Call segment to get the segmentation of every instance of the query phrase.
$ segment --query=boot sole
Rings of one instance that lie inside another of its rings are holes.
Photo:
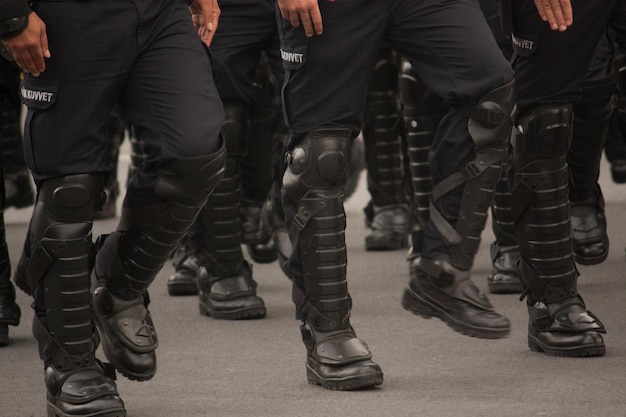
[[[208,307],[204,304],[200,302],[199,305],[199,311],[201,315],[212,317],[216,319],[229,320],[238,320],[257,319],[265,317],[266,313],[266,309],[264,307],[244,308],[235,310],[223,311],[219,311],[213,310]]]
[[[127,415],[126,410],[123,409],[99,411],[86,415],[67,414],[58,409],[57,407],[50,403],[48,403],[47,408],[47,416],[50,417],[126,417]]]
[[[408,246],[407,238],[404,234],[401,238],[393,239],[371,239],[365,238],[365,247],[366,251],[386,251],[397,250],[402,249]]]
[[[437,307],[431,304],[409,289],[405,289],[402,300],[402,307],[409,312],[427,319],[434,317],[438,318],[444,322],[454,330],[462,334],[473,337],[489,339],[498,339],[506,337],[510,332],[510,328],[497,329],[472,327],[453,318]]]
[[[176,296],[197,295],[198,293],[197,284],[193,283],[194,284],[182,284],[178,283],[176,284],[168,283],[167,286],[168,294],[172,296]]]
[[[258,253],[251,249],[249,245],[246,245],[247,252],[254,262],[260,264],[267,264],[275,262],[278,258],[278,255],[275,251],[274,253],[263,256],[264,255],[259,255]]]
[[[324,379],[320,376],[312,369],[307,364],[307,378],[309,384],[319,386],[329,390],[344,391],[356,390],[369,388],[383,384],[383,374],[379,373],[364,377],[357,377],[342,379]]]
[[[489,293],[496,294],[517,294],[522,293],[522,289],[521,284],[494,284],[488,283],[488,289]]]
[[[528,335],[528,345],[531,351],[536,352],[543,353],[549,356],[564,357],[587,357],[604,356],[606,348],[604,344],[599,344],[583,346],[577,346],[569,348],[560,348],[548,347],[532,336]]]

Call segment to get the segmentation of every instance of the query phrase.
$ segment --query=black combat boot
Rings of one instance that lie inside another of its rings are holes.
[[[434,260],[422,258],[415,258],[410,261],[411,280],[403,295],[402,304],[404,308],[425,318],[438,317],[456,331],[469,336],[492,339],[506,337],[510,332],[510,323],[507,318],[495,312],[491,304],[487,298],[471,280],[469,271],[465,271],[455,268],[446,257]]]
[[[511,159],[515,168],[512,193],[512,210],[520,251],[520,271],[529,314],[528,343],[531,350],[557,356],[599,356],[606,353],[601,333],[605,332],[604,326],[586,307],[577,291],[578,272],[574,262],[569,214],[567,154],[571,138],[573,114],[571,106],[566,105],[534,106],[518,116],[519,132],[514,140]]]

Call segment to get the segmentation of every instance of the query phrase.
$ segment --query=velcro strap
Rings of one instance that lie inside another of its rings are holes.
[[[316,359],[321,363],[332,365],[339,365],[357,361],[361,361],[367,359],[371,359],[371,353],[366,343],[353,335],[349,333],[340,333],[320,342],[316,345],[315,352]]]

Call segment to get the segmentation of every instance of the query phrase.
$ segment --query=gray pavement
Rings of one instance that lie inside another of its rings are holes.
[[[265,300],[268,311],[266,319],[247,321],[221,321],[199,315],[196,297],[168,297],[165,283],[173,268],[169,263],[151,286],[151,310],[159,338],[157,375],[149,382],[134,382],[119,376],[118,387],[131,417],[282,416],[349,416],[504,417],[556,416],[561,417],[626,416],[626,301],[624,249],[626,245],[626,185],[612,184],[605,164],[601,181],[605,192],[611,244],[610,256],[602,265],[580,268],[579,288],[591,310],[598,315],[608,328],[606,356],[599,358],[555,358],[529,351],[526,341],[527,312],[517,295],[490,295],[496,310],[510,318],[513,327],[509,337],[499,340],[483,340],[457,334],[438,319],[425,320],[401,309],[400,298],[409,276],[404,251],[366,252],[363,245],[365,233],[362,210],[368,198],[363,179],[356,194],[346,203],[349,285],[353,300],[352,323],[360,337],[366,341],[385,374],[385,383],[378,388],[353,392],[333,392],[307,384],[304,365],[305,355],[293,309],[290,283],[275,265],[254,265],[254,277],[259,284],[258,293]],[[20,326],[10,328],[12,344],[0,350],[0,417],[46,416],[42,366],[30,328],[32,316],[29,297],[21,293],[17,296],[24,315]],[[19,257],[31,209],[11,210],[6,213],[8,238],[13,266]],[[486,277],[490,271],[489,248],[493,235],[486,229],[473,273],[475,282],[486,292]],[[96,221],[94,235],[114,228],[115,221]],[[125,170],[128,155],[123,155],[121,171]]]

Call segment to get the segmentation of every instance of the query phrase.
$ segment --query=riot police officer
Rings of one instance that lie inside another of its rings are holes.
[[[515,123],[517,129],[512,145],[508,170],[511,187],[513,219],[520,251],[520,272],[529,315],[528,343],[531,350],[559,356],[597,356],[606,353],[602,335],[605,331],[603,324],[588,310],[578,291],[577,282],[579,274],[574,262],[570,221],[567,161],[572,132],[573,106],[580,100],[582,83],[599,41],[609,27],[613,28],[618,44],[626,43],[626,3],[615,0],[609,0],[593,3],[577,0],[538,2],[526,0],[513,3],[513,37],[515,52],[513,63],[516,74],[518,112]]]
[[[360,132],[362,110],[373,65],[383,41],[409,60],[423,81],[449,105],[450,110],[442,119],[433,142],[430,161],[434,185],[429,220],[424,231],[431,237],[422,244],[420,261],[412,270],[412,279],[404,297],[405,305],[420,315],[443,317],[458,331],[485,337],[503,337],[510,331],[509,320],[496,313],[469,277],[495,184],[501,170],[506,145],[511,133],[513,107],[513,72],[497,46],[477,2],[473,1],[356,0],[343,2],[279,0],[282,60],[287,71],[283,94],[290,140],[283,183],[284,208],[294,248],[288,264],[294,280],[293,296],[302,324],[302,337],[307,350],[307,375],[310,382],[331,389],[355,389],[383,383],[383,372],[372,359],[367,345],[359,339],[350,323],[351,300],[346,279],[345,217],[342,192],[348,170],[351,140]],[[459,45],[466,38],[474,41]]]
[[[107,0],[63,2],[4,0],[0,3],[0,33],[4,45],[25,73],[20,99],[28,108],[25,131],[26,157],[37,187],[37,199],[24,249],[16,271],[16,279],[35,294],[33,332],[38,342],[44,366],[48,416],[125,416],[125,406],[112,379],[112,370],[96,358],[95,322],[104,352],[113,366],[128,378],[141,381],[151,379],[156,371],[157,337],[149,311],[147,289],[220,180],[224,169],[225,150],[219,136],[224,113],[209,70],[211,61],[201,40],[209,44],[217,24],[219,9],[215,0],[197,0],[192,3],[193,20],[185,1],[149,1]],[[128,185],[118,228],[93,244],[91,232],[94,216],[103,203],[103,189],[109,140],[108,119],[117,102],[144,140],[147,158]]]

